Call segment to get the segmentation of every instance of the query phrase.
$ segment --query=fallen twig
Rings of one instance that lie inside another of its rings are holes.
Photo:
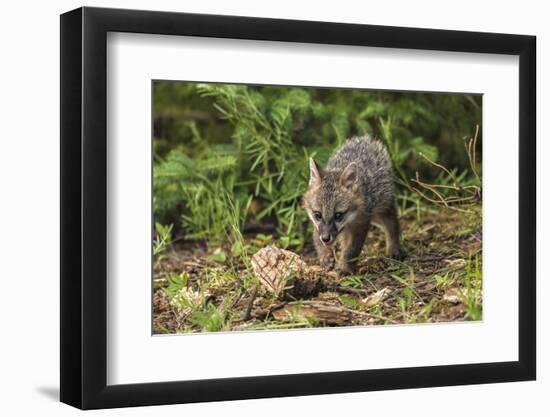
[[[443,165],[434,161],[422,153],[419,155],[427,162],[443,171],[447,176],[452,185],[444,184],[433,184],[422,181],[417,170],[415,178],[410,180],[419,187],[410,186],[412,189],[423,198],[432,203],[440,205],[453,210],[466,213],[471,211],[457,206],[464,206],[470,203],[477,203],[481,198],[481,186],[472,184],[466,185],[458,185],[458,180],[454,173]],[[477,139],[479,131],[479,125],[476,126],[474,134],[469,140],[464,137],[464,144],[471,170],[478,182],[482,183],[477,171],[476,158],[476,153]],[[454,191],[453,195],[445,195],[444,190],[450,190]],[[427,194],[422,190],[426,190],[434,195],[435,197]]]
[[[362,297],[368,296],[369,295],[369,291],[361,289],[357,289],[355,288],[329,284],[329,285],[326,286],[326,290],[338,293],[350,294],[355,295]]]
[[[256,297],[258,290],[258,285],[255,285],[252,291],[252,293],[247,303],[246,309],[244,314],[243,317],[243,321],[248,321],[251,317],[251,313],[252,307]]]

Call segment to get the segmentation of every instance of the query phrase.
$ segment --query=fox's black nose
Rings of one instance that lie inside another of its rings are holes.
[[[321,240],[325,243],[326,243],[330,242],[331,238],[330,234],[325,235],[321,236]]]

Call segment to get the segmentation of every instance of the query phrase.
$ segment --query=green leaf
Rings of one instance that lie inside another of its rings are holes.
[[[182,272],[181,274],[171,273],[165,276],[169,284],[164,290],[167,295],[171,298],[175,297],[183,288],[187,286],[190,278],[188,272]]]
[[[226,255],[224,251],[219,248],[210,255],[208,257],[209,260],[219,263],[224,263],[226,260]]]
[[[244,249],[241,241],[235,241],[231,248],[231,252],[234,257],[237,257],[243,254],[244,253]]]

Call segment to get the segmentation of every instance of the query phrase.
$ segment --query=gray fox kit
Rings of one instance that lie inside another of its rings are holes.
[[[321,169],[314,160],[310,158],[310,174],[309,187],[303,198],[304,206],[314,225],[313,240],[322,268],[330,271],[335,265],[335,247],[339,247],[340,255],[336,263],[337,270],[346,275],[353,272],[358,257],[362,249],[371,221],[380,225],[385,229],[387,255],[401,260],[406,255],[400,244],[400,230],[395,202],[392,165],[387,150],[381,142],[370,137],[352,137],[330,158],[325,169]]]

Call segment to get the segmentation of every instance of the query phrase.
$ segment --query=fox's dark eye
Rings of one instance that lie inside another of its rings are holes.
[[[321,220],[322,219],[322,215],[321,212],[317,211],[314,212],[314,216],[317,220]]]
[[[344,213],[342,212],[336,212],[334,216],[335,221],[340,221],[343,217]]]

